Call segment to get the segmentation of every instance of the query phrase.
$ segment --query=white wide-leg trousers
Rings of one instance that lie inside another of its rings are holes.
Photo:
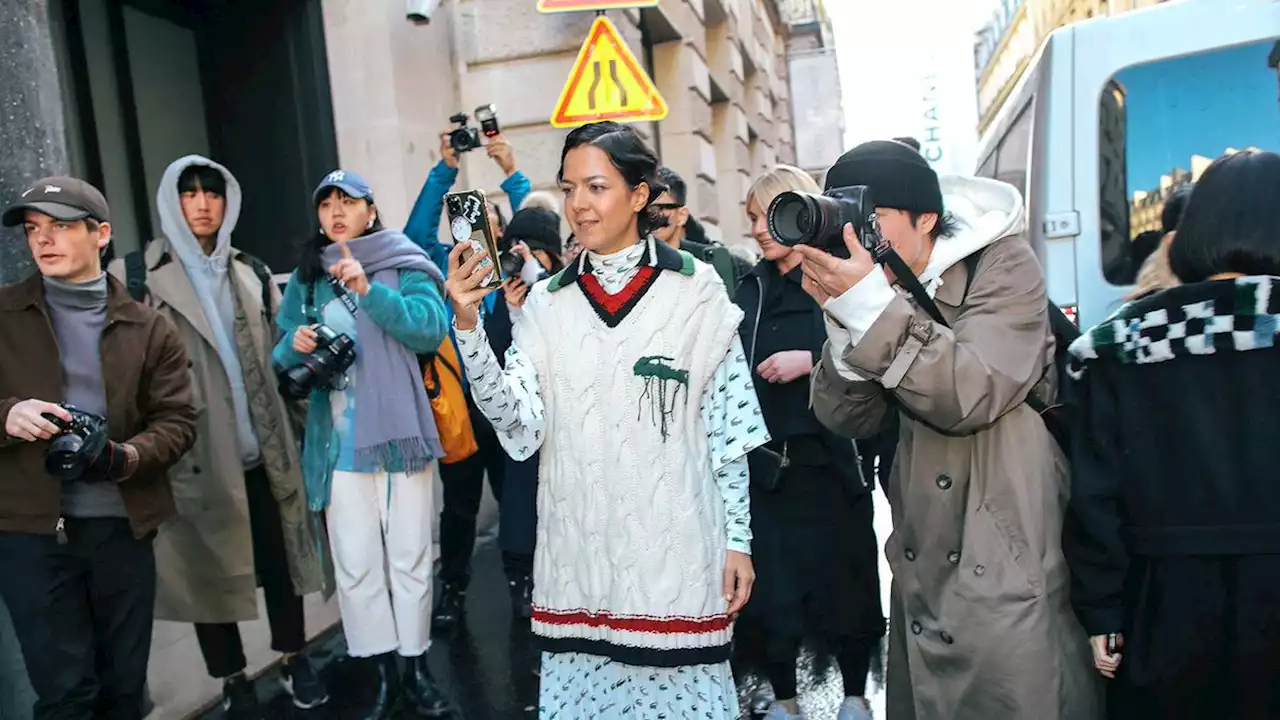
[[[333,555],[340,610],[350,656],[368,657],[394,651],[409,658],[426,652],[430,643],[430,619],[432,608],[433,529],[438,520],[434,499],[434,465],[417,474],[334,472],[327,521]]]

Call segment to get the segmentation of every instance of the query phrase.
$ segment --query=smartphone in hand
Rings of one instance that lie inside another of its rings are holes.
[[[488,204],[482,189],[445,194],[445,206],[451,233],[455,243],[468,243],[471,249],[463,251],[462,261],[466,262],[474,252],[482,250],[487,252],[491,270],[481,287],[499,287],[505,279],[498,261],[500,255],[496,239],[491,228]]]

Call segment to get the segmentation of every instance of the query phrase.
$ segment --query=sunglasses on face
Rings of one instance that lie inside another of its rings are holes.
[[[685,206],[679,203],[655,203],[653,207],[661,211],[670,211],[677,210]]]

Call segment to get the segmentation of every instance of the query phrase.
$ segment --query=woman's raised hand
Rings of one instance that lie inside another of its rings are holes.
[[[461,330],[472,330],[478,323],[478,307],[481,300],[496,288],[490,287],[481,287],[483,282],[493,269],[486,251],[475,252],[463,263],[462,256],[470,247],[469,242],[463,241],[455,244],[449,255],[446,288],[452,304],[457,328]]]

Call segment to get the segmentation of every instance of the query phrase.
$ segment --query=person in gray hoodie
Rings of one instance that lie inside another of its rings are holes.
[[[306,644],[302,596],[322,589],[325,584],[303,490],[297,431],[289,408],[277,391],[269,354],[279,334],[273,320],[281,298],[264,264],[230,245],[242,204],[240,184],[226,168],[204,157],[191,154],[169,165],[157,190],[156,203],[163,235],[145,250],[147,301],[173,321],[187,347],[200,416],[197,445],[170,473],[180,516],[162,527],[157,538],[157,619],[193,623],[210,676],[224,680],[224,709],[231,718],[261,718],[252,685],[245,676],[246,661],[237,622],[258,618],[256,586],[263,588],[274,649],[283,654],[281,680],[298,708],[313,708],[328,701],[326,689],[300,652]],[[125,262],[116,262],[111,272],[128,276]]]

